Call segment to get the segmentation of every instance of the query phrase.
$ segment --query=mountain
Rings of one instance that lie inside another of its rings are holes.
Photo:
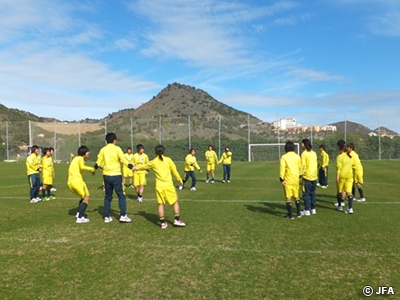
[[[251,130],[252,134],[265,135],[271,132],[270,125],[255,117],[247,113],[233,108],[220,102],[201,89],[178,83],[174,83],[168,85],[149,101],[143,104],[136,109],[126,109],[110,114],[106,118],[107,122],[113,122],[120,121],[120,127],[131,123],[127,118],[132,118],[136,124],[135,133],[141,135],[146,138],[153,137],[159,134],[158,129],[161,121],[163,136],[169,136],[175,139],[187,138],[189,125],[189,117],[191,129],[195,137],[200,138],[208,138],[215,137],[218,133],[218,126],[221,125],[221,130],[226,137],[233,138],[247,138],[248,132],[248,124],[251,123]]]
[[[1,104],[0,105],[0,122],[9,121],[29,121],[27,120],[36,121],[46,121],[49,119],[39,117],[33,114],[17,109],[11,109]]]
[[[330,124],[331,125],[336,126],[338,132],[344,132],[346,129],[346,132],[359,134],[362,135],[368,135],[372,130],[365,126],[354,122],[348,121],[340,121],[342,122],[338,122]]]
[[[389,129],[385,127],[379,127],[381,128],[377,128],[374,130],[372,131],[377,135],[385,136],[392,137],[399,136],[399,133],[396,132]]]

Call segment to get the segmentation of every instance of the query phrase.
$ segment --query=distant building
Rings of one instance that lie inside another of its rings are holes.
[[[275,128],[285,131],[297,131],[297,129],[301,127],[301,124],[297,124],[295,118],[283,118],[281,119],[273,122],[274,129]]]

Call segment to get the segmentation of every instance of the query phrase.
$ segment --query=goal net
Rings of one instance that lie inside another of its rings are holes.
[[[248,147],[248,160],[249,162],[254,161],[270,161],[279,160],[282,155],[285,154],[285,148],[284,150],[285,143],[267,143],[265,144],[249,144]],[[300,144],[298,143],[293,143],[296,147],[296,151],[300,156]]]

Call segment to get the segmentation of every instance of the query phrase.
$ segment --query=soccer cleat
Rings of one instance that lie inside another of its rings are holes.
[[[76,218],[80,217],[79,216],[79,212],[76,213]]]
[[[329,187],[327,186],[321,186],[322,189],[327,189]]]
[[[81,218],[77,218],[76,221],[76,223],[88,223],[90,220],[88,218],[82,217]]]
[[[222,180],[222,183],[225,183],[225,180]]]
[[[301,218],[302,216],[301,212],[298,216],[297,214],[297,218]]]
[[[301,211],[301,214],[305,216],[310,216],[310,210],[305,210]]]
[[[319,187],[321,186],[320,183],[317,183],[316,186]]]
[[[345,202],[341,202],[341,205],[342,207],[345,206]],[[337,208],[338,205],[337,201],[336,203],[335,201],[334,206],[336,206]]]
[[[312,215],[316,214],[316,209],[311,209],[311,214],[314,214]]]
[[[143,203],[143,197],[138,197],[137,199],[138,203]]]
[[[284,216],[285,219],[294,219],[294,218],[288,215]]]
[[[364,198],[359,198],[355,201],[360,202],[364,202],[367,200]]]
[[[55,200],[56,198],[56,196],[51,195],[50,198],[50,200]]]
[[[209,183],[209,179],[205,179],[207,180],[204,182]]]
[[[183,221],[179,219],[180,220],[176,220],[175,218],[174,223],[173,225],[177,227],[185,227],[186,225]]]
[[[47,196],[49,197],[45,197],[44,196],[43,201],[50,201],[51,199],[51,197]]]
[[[168,226],[167,222],[162,222],[161,225],[161,229],[166,229]]]
[[[109,223],[113,221],[113,218],[111,217],[105,217],[104,221],[105,223]]]
[[[338,206],[337,209],[339,211],[343,211],[343,210],[342,206]]]
[[[196,191],[196,189],[197,188],[193,187],[189,190],[194,191]]]
[[[52,192],[56,192],[57,190],[57,189],[53,187],[49,190]]]
[[[345,213],[348,214],[353,214],[353,209],[351,208],[347,209],[346,209]]]
[[[39,201],[38,202],[37,198],[32,198],[30,201],[30,203],[38,203]]]
[[[212,185],[214,182],[214,180],[211,180]]]
[[[132,221],[127,215],[123,215],[125,216],[121,216],[119,220],[119,222],[128,223]]]
[[[39,197],[36,197],[37,202],[41,202],[43,200]]]
[[[230,183],[230,180],[227,180],[227,183]]]
[[[183,189],[183,185],[180,185],[178,189],[181,190]]]

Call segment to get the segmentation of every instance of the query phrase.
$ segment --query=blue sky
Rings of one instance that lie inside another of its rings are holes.
[[[400,133],[400,1],[395,0],[235,1],[199,0],[103,0],[68,0],[0,0],[0,103],[6,106],[31,112],[39,116],[71,121],[89,118],[102,118],[121,109],[135,108],[148,101],[169,83],[178,82],[202,89],[218,100],[230,106],[250,113],[269,123],[279,118],[293,117],[303,125],[323,125],[347,119],[374,129],[380,124]]]

